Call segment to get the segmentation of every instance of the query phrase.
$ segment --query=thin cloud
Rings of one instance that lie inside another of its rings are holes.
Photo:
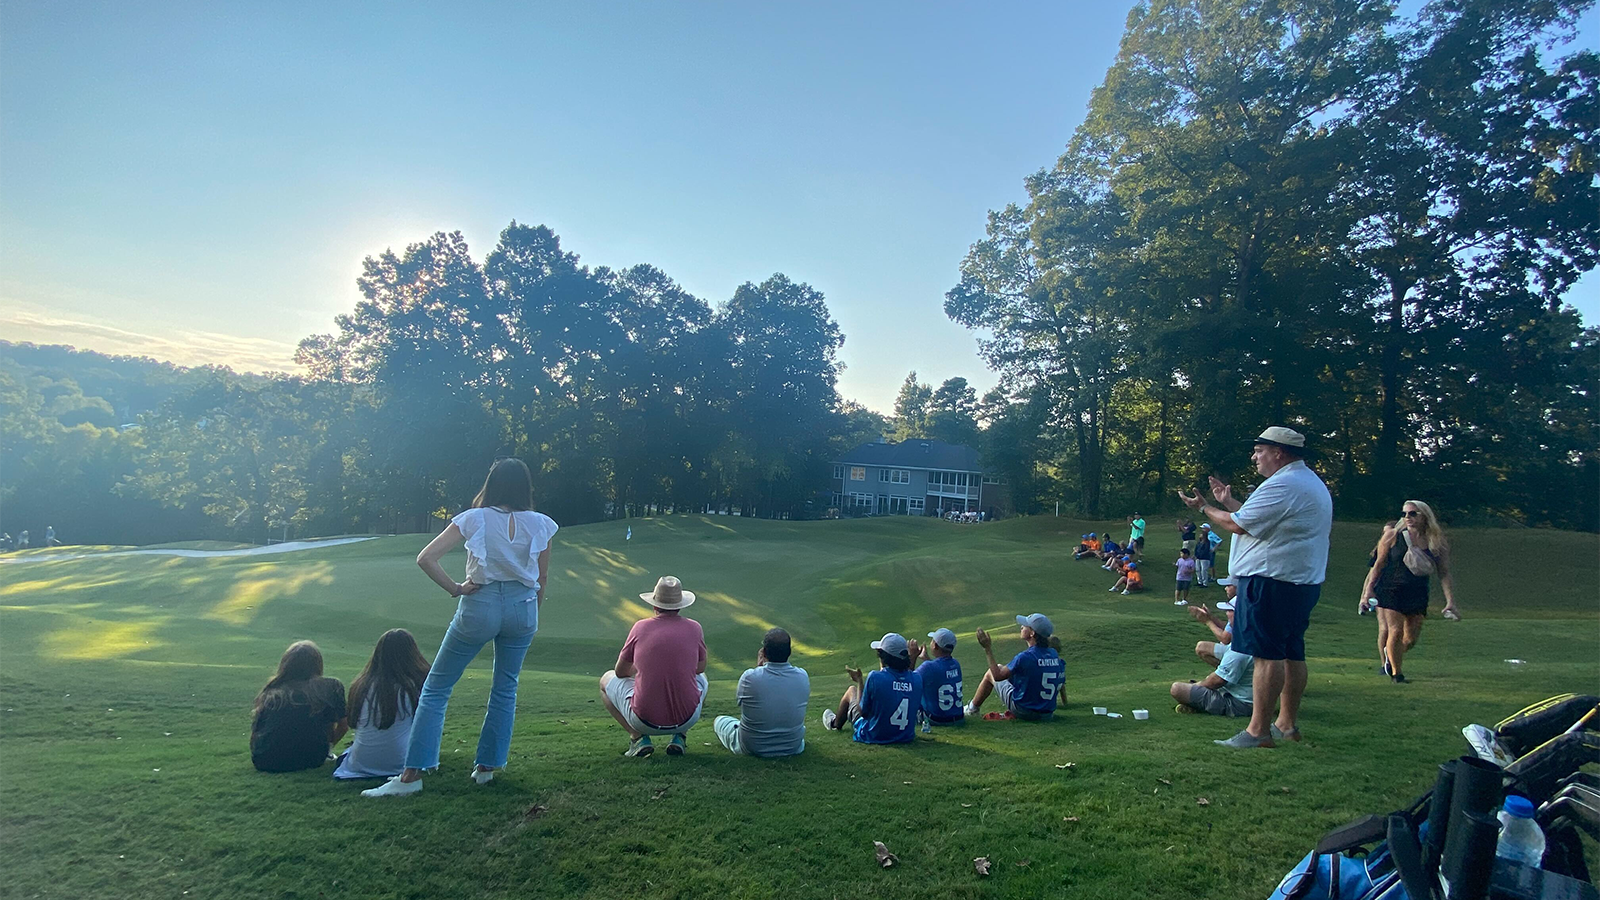
[[[191,330],[178,330],[168,335],[142,333],[88,320],[75,319],[24,310],[0,311],[0,336],[7,340],[40,344],[65,344],[81,349],[120,355],[146,356],[183,366],[220,365],[244,372],[297,372],[301,368],[292,361],[296,346],[280,341]]]

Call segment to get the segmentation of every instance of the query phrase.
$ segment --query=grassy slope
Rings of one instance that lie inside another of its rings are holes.
[[[249,701],[291,638],[316,638],[333,674],[349,681],[384,628],[407,626],[431,653],[452,606],[409,562],[425,538],[399,537],[262,560],[129,557],[0,567],[0,845],[0,896],[437,896],[466,893],[494,897],[866,897],[924,888],[955,897],[1262,897],[1323,830],[1361,813],[1391,809],[1428,786],[1436,763],[1465,749],[1458,730],[1562,690],[1595,690],[1600,678],[1596,536],[1546,532],[1456,531],[1463,623],[1432,622],[1407,668],[1415,684],[1393,687],[1373,671],[1373,621],[1352,612],[1374,526],[1339,525],[1328,587],[1310,633],[1312,682],[1303,714],[1308,743],[1271,752],[1227,753],[1210,745],[1239,723],[1172,713],[1166,684],[1205,674],[1189,648],[1205,634],[1169,603],[1171,529],[1152,531],[1151,595],[1132,599],[1106,593],[1107,573],[1063,553],[1090,524],[1041,517],[970,528],[914,519],[803,523],[677,517],[635,521],[629,543],[616,523],[563,530],[541,632],[527,661],[510,772],[481,790],[465,779],[486,688],[487,654],[459,686],[445,733],[445,767],[420,798],[372,803],[320,772],[268,777],[250,769],[246,740]],[[813,717],[846,686],[842,666],[871,660],[867,642],[888,629],[917,635],[942,624],[960,632],[969,693],[982,667],[973,627],[1004,629],[1015,611],[1050,613],[1068,646],[1070,708],[1056,724],[979,723],[903,748],[865,748],[816,728],[802,758],[768,762],[727,756],[702,725],[683,759],[622,760],[624,738],[595,701],[594,676],[608,666],[655,575],[669,572],[695,590],[712,657],[708,714],[733,713],[732,686],[771,623],[790,628],[813,679]],[[1152,709],[1149,723],[1092,717],[1089,705]],[[886,841],[903,865],[878,871],[870,841]],[[977,879],[971,859],[993,858],[994,876]],[[1517,561],[1538,558],[1536,587]]]

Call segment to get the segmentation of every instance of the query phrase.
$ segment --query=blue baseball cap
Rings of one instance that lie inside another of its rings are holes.
[[[1042,614],[1036,613],[1029,615],[1019,615],[1015,617],[1018,625],[1027,627],[1042,637],[1049,637],[1053,632],[1053,624],[1050,619]]]
[[[935,631],[928,634],[928,637],[938,646],[944,649],[948,650],[952,649],[956,646],[957,638],[954,632],[946,628],[940,628]]]
[[[870,646],[875,650],[881,650],[893,656],[904,657],[909,657],[909,649],[906,639],[900,634],[891,632],[884,635],[880,640],[872,642]]]
[[[1134,562],[1130,562],[1127,568],[1130,572],[1138,569],[1138,564]]]

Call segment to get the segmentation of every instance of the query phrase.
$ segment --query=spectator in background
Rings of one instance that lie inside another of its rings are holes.
[[[61,542],[56,539],[55,530],[52,525],[47,525],[45,536],[45,547],[61,546]]]
[[[1205,514],[1212,525],[1236,534],[1236,551],[1230,555],[1229,573],[1237,587],[1234,648],[1255,658],[1254,674],[1264,701],[1254,705],[1250,724],[1232,738],[1215,742],[1230,748],[1272,747],[1276,737],[1300,741],[1297,717],[1308,679],[1304,635],[1325,578],[1332,521],[1332,498],[1324,482],[1305,464],[1305,436],[1286,427],[1272,426],[1253,440],[1252,459],[1264,480],[1243,504],[1234,497],[1232,487],[1213,475],[1210,480],[1211,495],[1220,506],[1211,506],[1197,493],[1178,492],[1188,507]]]
[[[1186,606],[1190,589],[1194,575],[1195,563],[1190,548],[1180,549],[1180,556],[1175,563],[1176,572],[1175,589],[1175,605]]]
[[[652,754],[651,735],[672,735],[666,753],[681,756],[686,750],[686,733],[700,718],[707,689],[707,652],[700,623],[679,614],[696,600],[695,593],[683,589],[678,578],[663,575],[652,592],[638,595],[655,609],[654,616],[634,623],[614,668],[601,676],[600,684],[604,706],[631,737],[631,745],[624,755],[638,759]]]
[[[1363,587],[1362,603],[1375,602],[1378,611],[1381,670],[1395,683],[1407,682],[1402,670],[1403,655],[1416,645],[1427,612],[1430,575],[1437,573],[1446,602],[1442,614],[1448,619],[1459,620],[1451,574],[1448,542],[1430,506],[1422,501],[1408,500],[1403,505],[1403,517],[1393,525],[1386,525],[1369,561],[1369,572]]]
[[[733,753],[764,757],[795,756],[804,750],[805,717],[809,696],[809,677],[805,670],[790,664],[791,640],[789,633],[782,628],[772,628],[764,635],[755,668],[747,669],[740,677],[736,691],[736,701],[740,708],[740,716],[719,716],[713,722],[714,731],[722,745]]]
[[[1127,595],[1143,591],[1142,575],[1139,571],[1139,564],[1129,559],[1124,565],[1121,576],[1107,592],[1115,592],[1120,591],[1123,595]]]
[[[29,548],[30,544],[30,534],[28,530],[24,528],[19,534],[17,538],[16,547],[19,550],[24,550]]]
[[[1195,549],[1196,539],[1196,525],[1193,520],[1181,519],[1176,521],[1176,526],[1180,534],[1180,543],[1181,549],[1189,550],[1192,554]]]
[[[1129,518],[1130,533],[1129,546],[1143,551],[1146,526],[1145,521],[1140,513],[1136,512]]]
[[[1109,571],[1113,569],[1117,560],[1123,555],[1122,549],[1107,532],[1101,546],[1100,558],[1104,561],[1102,568]]]
[[[1212,567],[1215,556],[1215,550],[1216,544],[1211,541],[1212,534],[1209,525],[1203,524],[1199,526],[1199,538],[1194,549],[1194,556],[1196,567],[1196,582],[1198,587],[1205,588],[1210,586],[1212,579]]]

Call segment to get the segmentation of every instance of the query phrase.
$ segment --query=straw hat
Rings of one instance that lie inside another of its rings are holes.
[[[678,578],[674,576],[663,576],[658,581],[652,593],[640,593],[640,598],[658,609],[669,610],[679,610],[694,604],[696,597],[694,593],[683,589]]]

